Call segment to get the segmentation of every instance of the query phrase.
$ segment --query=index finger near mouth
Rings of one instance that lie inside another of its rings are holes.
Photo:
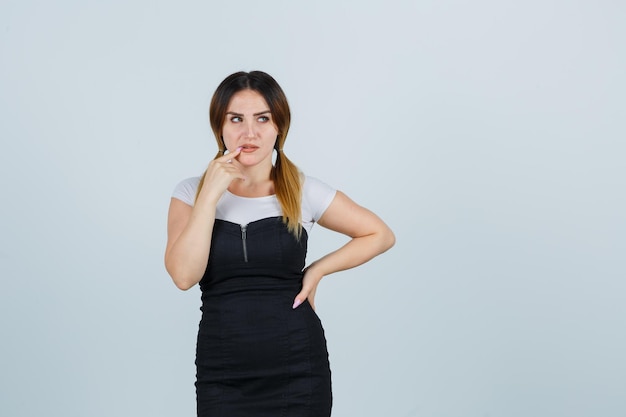
[[[231,162],[229,161],[237,156],[238,156],[241,151],[241,148],[238,148],[233,151],[226,153],[221,157],[217,159],[221,161]]]

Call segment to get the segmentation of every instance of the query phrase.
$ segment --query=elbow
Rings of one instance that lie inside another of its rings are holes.
[[[183,291],[187,291],[200,281],[198,280],[194,280],[191,278],[181,274],[176,274],[168,271],[173,281],[177,288]]]
[[[378,251],[379,254],[385,252],[394,246],[396,241],[395,235],[391,229],[383,223],[376,233],[377,239],[376,239]]]
[[[195,284],[180,280],[177,280],[173,278],[174,283],[178,289],[183,290],[181,291],[186,291],[193,287]]]
[[[383,231],[381,240],[382,252],[384,252],[388,250],[394,246],[396,242],[396,240],[395,235],[391,229],[387,227],[384,231]]]
[[[385,252],[395,245],[396,239],[394,234],[388,226],[384,225],[382,227],[375,231],[370,235],[368,235],[371,243],[372,255],[376,256]]]
[[[168,264],[166,260],[165,266],[168,273],[172,279],[177,288],[183,291],[187,291],[200,281],[196,280],[187,276],[184,273],[173,266]]]
[[[187,277],[182,276],[179,274],[174,274],[170,271],[170,277],[171,275],[173,281],[177,288],[183,291],[186,291],[193,287],[198,281],[196,280],[190,279]]]

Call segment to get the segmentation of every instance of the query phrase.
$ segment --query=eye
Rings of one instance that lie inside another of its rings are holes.
[[[242,117],[238,116],[234,116],[230,118],[230,121],[233,123],[239,123],[243,121]]]
[[[264,123],[269,122],[270,120],[269,116],[260,116],[258,119],[259,122]]]

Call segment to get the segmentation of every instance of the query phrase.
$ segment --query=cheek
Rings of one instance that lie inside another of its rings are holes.
[[[230,126],[231,127],[226,127],[222,129],[222,136],[224,139],[224,141],[232,140],[237,137],[239,133],[238,133],[237,129]]]
[[[278,134],[278,130],[273,126],[268,126],[264,133],[266,137],[272,138],[272,140],[276,138]]]
[[[236,142],[236,138],[231,134],[229,134],[229,132],[224,131],[222,137],[222,141],[226,149],[233,150],[235,146]]]

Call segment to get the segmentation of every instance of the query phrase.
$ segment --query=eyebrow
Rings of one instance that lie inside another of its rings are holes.
[[[270,110],[266,110],[261,112],[255,113],[254,112],[253,116],[258,116],[267,113],[271,113],[271,111]],[[235,112],[229,111],[225,113],[237,116],[243,116],[243,114]]]

